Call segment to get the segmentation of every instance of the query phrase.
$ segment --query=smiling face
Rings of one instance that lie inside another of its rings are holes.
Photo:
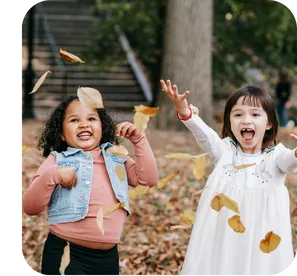
[[[262,144],[263,140],[266,130],[271,129],[272,125],[270,124],[266,113],[260,104],[256,105],[248,105],[243,103],[243,97],[240,97],[237,102],[231,109],[230,118],[231,130],[236,139],[240,145],[243,152],[252,154],[257,152],[262,149]]]
[[[100,143],[102,136],[102,127],[100,118],[96,109],[87,107],[85,105],[81,104],[79,100],[73,100],[68,106],[66,110],[63,125],[62,139],[71,147],[83,149],[85,151],[89,151],[94,149],[98,147]]]

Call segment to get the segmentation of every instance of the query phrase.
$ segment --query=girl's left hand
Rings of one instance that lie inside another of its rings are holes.
[[[140,133],[140,132],[133,123],[129,122],[123,122],[118,124],[117,123],[116,130],[116,135],[121,137],[122,138],[126,138],[130,139],[131,137],[135,135],[139,135]]]

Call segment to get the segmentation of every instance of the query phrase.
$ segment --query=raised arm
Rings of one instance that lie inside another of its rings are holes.
[[[157,164],[155,158],[145,134],[136,129],[135,125],[129,122],[124,122],[117,125],[116,133],[120,136],[129,139],[134,146],[136,158],[135,162],[131,157],[128,157],[125,164],[127,172],[129,185],[134,186],[141,185],[150,186],[154,186],[158,181],[158,171]]]
[[[178,92],[177,86],[175,85],[172,86],[170,80],[167,80],[166,83],[162,80],[160,81],[162,89],[165,93],[171,100],[175,106],[177,113],[178,117],[192,133],[195,139],[203,151],[208,153],[214,161],[218,160],[226,146],[226,145],[214,130],[206,125],[203,121],[198,115],[194,115],[192,108],[188,106],[188,103],[186,99],[190,92],[188,91],[181,95]]]

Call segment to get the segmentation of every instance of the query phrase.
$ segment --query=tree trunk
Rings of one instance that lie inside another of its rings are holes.
[[[201,118],[208,123],[213,124],[212,113],[212,91],[211,70],[212,48],[212,15],[213,9],[212,4],[212,0],[168,0],[168,4],[166,22],[165,28],[164,53],[161,78],[165,80],[170,79],[172,83],[177,85],[180,94],[188,90],[190,91],[188,102],[198,107]],[[166,95],[160,89],[158,104],[160,110],[155,122],[158,129],[185,129],[181,122],[175,117],[175,107]]]

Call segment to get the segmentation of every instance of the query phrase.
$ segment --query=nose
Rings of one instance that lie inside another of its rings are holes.
[[[88,128],[89,126],[89,124],[87,120],[81,120],[79,126],[81,128]]]
[[[244,115],[243,118],[242,122],[245,124],[247,124],[251,123],[251,116],[249,115]]]

